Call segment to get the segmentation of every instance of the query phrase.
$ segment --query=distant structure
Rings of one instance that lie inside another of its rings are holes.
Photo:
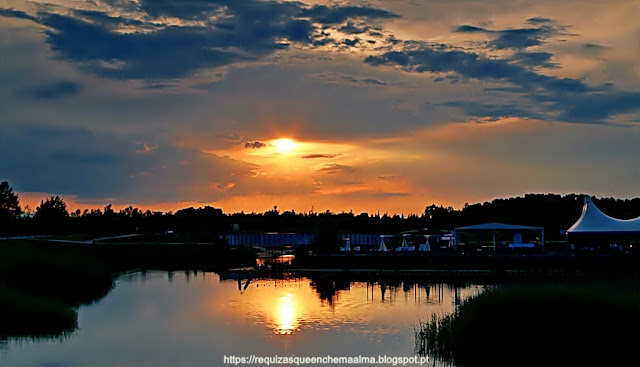
[[[613,241],[621,241],[629,247],[633,244],[637,245],[640,238],[640,217],[626,220],[619,219],[608,216],[598,209],[589,196],[586,196],[584,202],[582,213],[580,217],[566,232],[568,242],[572,244],[587,245],[597,245],[601,247],[610,247]]]
[[[348,239],[350,245],[375,246],[379,244],[380,238],[379,234],[355,233],[348,233],[346,234],[342,234],[341,237],[344,240]]]
[[[608,216],[598,209],[589,196],[584,199],[583,211],[580,217],[567,231],[567,235],[571,236],[590,235],[588,236],[603,235],[628,234],[640,234],[640,217],[627,220],[618,219]]]
[[[232,232],[226,235],[229,246],[255,246],[253,245],[265,246],[310,245],[315,239],[315,234],[301,233],[262,232],[238,232],[236,227],[232,227]],[[376,234],[349,233],[341,235],[341,239],[346,246],[344,250],[350,251],[353,246],[375,246],[379,244],[380,235]],[[349,250],[346,249],[349,246]]]
[[[511,233],[513,236],[513,242],[509,243],[509,248],[534,248],[534,243],[523,243],[522,239],[523,237],[523,232],[528,231],[541,231],[541,243],[544,247],[544,227],[523,226],[501,223],[483,223],[485,224],[471,225],[473,226],[459,227],[454,229],[454,247],[456,250],[460,242],[461,233],[466,232],[488,232],[492,234],[493,238],[493,251],[496,251],[496,234],[503,232]]]
[[[297,233],[264,232],[263,232],[242,232],[227,234],[226,238],[230,246],[252,246],[256,245],[263,246],[275,246],[298,245],[307,245],[311,244],[315,237],[313,234]]]

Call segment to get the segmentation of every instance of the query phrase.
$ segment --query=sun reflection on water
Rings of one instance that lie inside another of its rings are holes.
[[[300,329],[299,328],[300,323],[298,317],[298,305],[295,297],[290,293],[287,294],[278,298],[275,306],[274,319],[274,333],[281,335],[289,335]]]

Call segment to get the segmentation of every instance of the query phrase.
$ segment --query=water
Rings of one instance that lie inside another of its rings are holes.
[[[224,366],[224,356],[247,356],[253,354],[260,356],[383,356],[414,357],[414,334],[412,325],[420,319],[429,319],[431,315],[451,312],[461,300],[482,291],[483,286],[467,286],[459,288],[441,284],[394,283],[334,281],[325,277],[316,279],[301,278],[252,280],[247,286],[246,280],[221,279],[218,274],[201,272],[147,272],[119,276],[114,289],[104,298],[95,304],[81,307],[78,311],[78,331],[61,340],[9,340],[0,350],[0,366],[73,367],[187,367]]]

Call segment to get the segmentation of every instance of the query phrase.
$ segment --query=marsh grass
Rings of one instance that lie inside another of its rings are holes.
[[[609,365],[634,360],[638,343],[637,331],[640,324],[640,299],[637,294],[600,286],[578,285],[525,285],[491,289],[466,301],[453,314],[434,317],[415,326],[416,352],[459,366],[510,366],[602,364]]]
[[[77,327],[77,309],[79,305],[92,303],[106,295],[113,287],[113,277],[110,270],[94,257],[71,249],[49,248],[26,241],[0,242],[0,337],[59,337],[71,332]]]
[[[131,269],[186,269],[190,268],[205,269],[220,269],[227,266],[254,265],[256,256],[252,248],[236,250],[214,245],[150,244],[91,244],[53,243],[44,241],[10,240],[0,242],[0,339],[8,337],[60,337],[76,328],[77,306],[95,302],[105,296],[113,287],[114,274]]]
[[[74,308],[58,300],[10,290],[0,285],[0,337],[54,337],[73,332],[77,326],[77,312]]]

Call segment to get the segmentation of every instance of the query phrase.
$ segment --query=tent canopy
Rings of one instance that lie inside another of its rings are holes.
[[[486,223],[482,224],[455,228],[456,231],[465,231],[488,230],[511,230],[515,231],[522,230],[541,230],[544,228],[542,227],[524,226],[507,224],[501,223]]]
[[[493,247],[495,252],[496,244],[496,232],[501,231],[509,231],[514,233],[514,242],[520,243],[521,236],[519,232],[527,230],[542,231],[542,244],[544,247],[544,228],[542,227],[514,225],[502,223],[486,223],[463,227],[458,227],[454,229],[454,248],[457,248],[459,241],[459,236],[460,232],[471,231],[493,231]]]
[[[607,234],[640,234],[640,217],[627,220],[618,219],[609,216],[600,211],[594,204],[588,195],[585,199],[581,216],[576,223],[567,230],[567,235],[584,235]]]

